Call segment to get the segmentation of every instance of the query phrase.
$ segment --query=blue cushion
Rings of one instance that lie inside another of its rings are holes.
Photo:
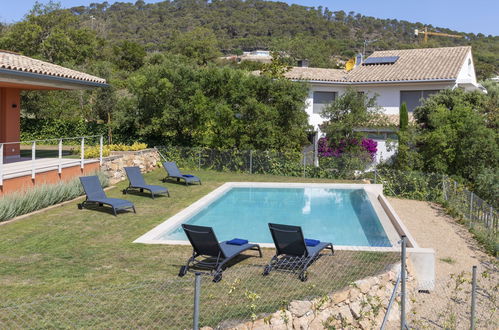
[[[236,245],[243,245],[248,243],[248,240],[236,238],[233,239],[226,242],[227,244]]]
[[[194,177],[194,175],[186,174],[184,174],[183,177],[185,177],[189,178]]]
[[[306,246],[312,246],[310,247],[318,246],[316,245],[320,244],[320,241],[319,240],[311,239],[304,239]]]

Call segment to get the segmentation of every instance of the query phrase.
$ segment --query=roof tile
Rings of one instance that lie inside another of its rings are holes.
[[[7,51],[0,50],[0,68],[16,71],[26,72],[71,79],[95,83],[105,84],[106,80],[98,77],[50,63],[35,59],[25,56]]]

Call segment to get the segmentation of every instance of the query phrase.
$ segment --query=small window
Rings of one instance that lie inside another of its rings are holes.
[[[313,113],[318,114],[322,113],[323,109],[328,105],[334,101],[336,97],[337,92],[314,92],[313,95]]]
[[[422,101],[430,96],[439,92],[439,90],[420,90],[418,91],[401,91],[400,94],[400,105],[402,105],[402,103],[406,103],[409,112],[413,112],[415,108],[421,105]]]

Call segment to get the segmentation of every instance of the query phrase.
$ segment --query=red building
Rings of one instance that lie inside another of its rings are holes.
[[[73,90],[107,87],[106,80],[101,78],[53,64],[0,49],[0,151],[2,155],[0,159],[0,194],[28,188],[36,184],[45,183],[53,183],[96,170],[99,166],[99,159],[88,160],[82,159],[63,159],[60,152],[58,157],[37,159],[35,151],[31,157],[21,157],[20,124],[20,115],[21,111],[20,94],[22,90]],[[36,149],[36,141],[28,141]]]

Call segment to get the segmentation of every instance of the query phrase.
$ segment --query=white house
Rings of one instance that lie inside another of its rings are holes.
[[[377,103],[392,120],[398,122],[399,107],[402,103],[406,103],[410,113],[416,107],[421,104],[421,100],[438,91],[449,88],[463,88],[467,90],[483,90],[482,86],[477,83],[471,50],[471,46],[455,47],[377,51],[364,60],[358,55],[355,67],[350,72],[340,69],[330,69],[303,67],[294,67],[284,75],[290,80],[307,82],[309,86],[309,91],[306,110],[309,116],[309,122],[320,136],[320,125],[325,121],[321,116],[322,109],[339,95],[344,92],[347,87],[351,87],[370,96],[377,95]],[[393,152],[386,149],[386,140],[391,131],[371,131],[371,137],[378,141],[378,160],[389,158]]]

